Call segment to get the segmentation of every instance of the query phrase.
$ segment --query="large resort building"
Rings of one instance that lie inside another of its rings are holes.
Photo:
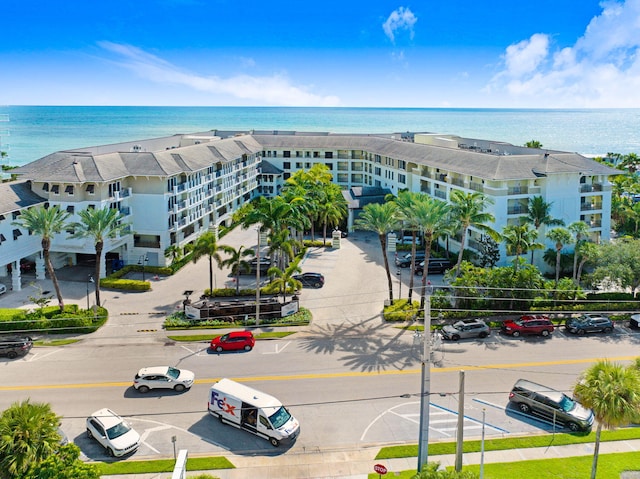
[[[27,260],[36,262],[36,278],[43,279],[45,274],[39,238],[14,223],[23,209],[38,205],[57,206],[70,213],[69,221],[79,221],[77,212],[86,208],[117,208],[130,226],[128,233],[105,242],[101,272],[107,272],[112,261],[128,264],[166,265],[165,250],[172,245],[185,246],[206,231],[231,222],[232,214],[244,203],[259,195],[270,197],[278,195],[286,179],[297,171],[310,169],[316,164],[326,165],[333,176],[333,181],[341,186],[350,206],[347,228],[351,229],[361,207],[368,199],[387,191],[395,195],[404,190],[424,193],[447,202],[453,190],[484,193],[491,201],[488,211],[496,218],[492,227],[498,231],[526,216],[529,199],[538,195],[551,205],[551,215],[569,223],[581,220],[590,225],[590,238],[597,242],[610,239],[611,187],[608,177],[620,172],[576,153],[520,147],[505,143],[429,133],[355,134],[306,133],[290,131],[213,131],[181,135],[57,152],[15,170],[20,180],[0,184],[0,281],[9,282],[14,290],[22,289],[20,262]],[[54,238],[50,247],[55,269],[94,258],[95,251],[92,239],[69,239],[69,231]],[[476,249],[482,233],[471,229],[465,248]],[[510,261],[503,244],[500,248],[502,266]],[[451,248],[458,249],[461,245],[451,238]],[[539,239],[544,242],[544,229]]]

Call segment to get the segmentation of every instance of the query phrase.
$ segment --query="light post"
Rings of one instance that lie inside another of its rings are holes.
[[[399,288],[398,299],[401,299],[402,283],[402,273],[401,269],[398,269],[396,273],[396,274],[399,278]]]
[[[142,280],[144,283],[145,279],[145,265],[149,260],[146,254],[141,255],[137,264],[142,266]]]
[[[430,364],[431,316],[431,295],[433,291],[433,287],[429,281],[426,286],[425,293],[423,348],[421,376],[420,421],[419,440],[418,463],[417,468],[418,472],[422,472],[423,466],[427,463],[428,457],[429,416],[430,402]]]
[[[260,318],[260,272],[261,268],[260,249],[260,238],[261,226],[257,227],[257,233],[258,237],[257,239],[256,258],[257,262],[256,267],[256,316],[256,326],[260,325],[259,324]]]
[[[91,274],[89,274],[87,278],[86,285],[86,294],[87,308],[87,312],[90,308],[90,303],[89,288],[89,284],[94,282],[94,280]]]

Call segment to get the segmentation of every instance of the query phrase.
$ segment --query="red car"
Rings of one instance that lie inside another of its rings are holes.
[[[540,335],[546,337],[553,333],[555,327],[548,317],[540,315],[526,315],[517,320],[510,320],[504,321],[501,327],[501,332],[517,337],[521,335]]]
[[[239,331],[235,332],[231,332],[215,338],[211,340],[210,349],[211,349],[217,352],[239,350],[249,351],[255,346],[255,339],[251,331]]]

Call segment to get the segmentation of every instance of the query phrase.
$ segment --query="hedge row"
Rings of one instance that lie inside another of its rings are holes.
[[[164,323],[164,329],[169,330],[192,329],[211,329],[240,327],[255,326],[255,317],[248,317],[246,321],[244,319],[231,322],[220,319],[194,320],[187,319],[183,312],[176,312],[167,317]],[[280,327],[289,326],[304,326],[309,324],[311,320],[311,312],[305,308],[300,308],[298,312],[283,318],[265,318],[260,320],[260,326]]]
[[[61,334],[69,333],[78,334],[84,334],[94,332],[105,323],[108,317],[108,311],[101,307],[89,311],[79,309],[77,305],[66,305],[62,313],[57,306],[49,306],[41,309],[31,310],[15,309],[11,310],[5,309],[0,311],[0,332],[40,333]]]

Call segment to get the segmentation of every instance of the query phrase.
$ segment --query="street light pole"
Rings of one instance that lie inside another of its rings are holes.
[[[142,280],[144,283],[145,279],[145,265],[148,261],[148,257],[147,257],[146,253],[142,255],[141,255],[137,264],[142,266]]]
[[[402,273],[401,269],[398,269],[396,274],[399,278],[399,290],[398,299],[401,299],[402,283]]]
[[[93,278],[90,273],[87,278],[86,287],[86,294],[87,308],[87,312],[90,308],[90,303],[89,288],[89,284],[94,282]]]
[[[260,235],[261,225],[257,229],[258,238],[257,242],[256,255],[257,264],[256,265],[256,317],[255,315],[256,322],[256,326],[260,325],[259,324],[260,318],[260,272],[261,268],[260,253]]]
[[[424,338],[421,374],[422,382],[421,382],[420,415],[419,447],[417,471],[422,472],[424,466],[428,460],[429,413],[430,405],[430,350],[431,328],[431,296],[433,288],[429,283],[425,291],[424,328]]]

